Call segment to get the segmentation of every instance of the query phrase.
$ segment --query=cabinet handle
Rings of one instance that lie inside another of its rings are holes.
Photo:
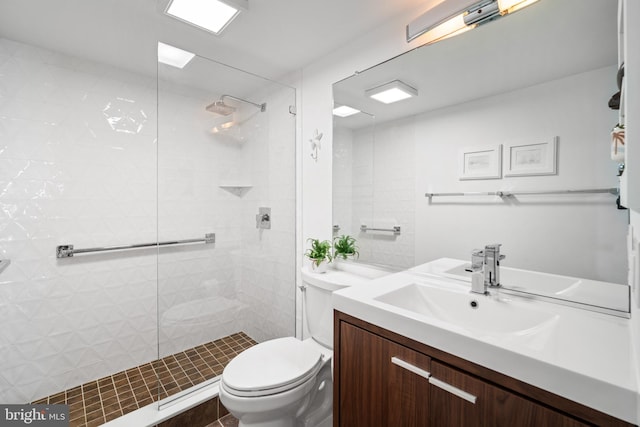
[[[451,385],[447,383],[437,379],[434,377],[429,377],[429,383],[435,386],[451,393],[473,404],[476,404],[477,397],[471,394]]]
[[[424,378],[429,379],[431,375],[430,372],[424,370],[418,367],[400,359],[396,357],[392,357],[391,360],[392,363],[403,368]]]

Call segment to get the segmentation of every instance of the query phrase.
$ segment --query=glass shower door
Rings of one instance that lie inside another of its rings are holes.
[[[0,404],[68,404],[71,426],[97,425],[153,402],[149,392],[144,396],[134,390],[137,367],[156,359],[157,335],[156,286],[157,257],[156,188],[156,107],[155,76],[144,76],[85,58],[72,56],[17,40],[0,38],[0,259],[6,260],[0,276]],[[103,251],[90,249],[144,243],[152,245],[138,250]]]
[[[295,117],[291,112],[295,104],[295,90],[290,88],[202,57],[196,56],[183,70],[159,63],[158,82],[158,237],[161,242],[208,237],[208,241],[182,245],[168,245],[159,247],[158,282],[159,359],[156,365],[160,380],[160,398],[177,396],[212,382],[236,354],[260,341],[277,337],[295,335]]]

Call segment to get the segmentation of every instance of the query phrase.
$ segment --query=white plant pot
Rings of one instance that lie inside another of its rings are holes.
[[[325,273],[326,273],[328,265],[328,264],[327,260],[323,260],[318,264],[313,260],[312,259],[310,263],[311,265],[311,271],[318,274]]]

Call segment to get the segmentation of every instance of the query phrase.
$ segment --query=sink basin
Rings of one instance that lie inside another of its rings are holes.
[[[540,299],[628,318],[630,313],[629,286],[553,274],[532,271],[506,267],[500,268],[502,290],[516,295]],[[454,267],[441,270],[438,274],[442,276],[468,282],[471,281],[470,263],[461,262]]]
[[[452,326],[464,329],[475,334],[490,335],[530,335],[549,328],[559,317],[551,312],[535,308],[525,302],[517,301],[511,299],[472,294],[467,291],[448,290],[417,283],[411,283],[387,293],[374,297],[377,301],[445,322]]]
[[[576,278],[570,277],[509,268],[507,267],[501,267],[500,273],[502,286],[515,290],[530,290],[534,289],[539,293],[550,295],[565,295],[576,292],[582,281]],[[470,264],[464,264],[445,271],[444,270],[443,275],[471,282]]]

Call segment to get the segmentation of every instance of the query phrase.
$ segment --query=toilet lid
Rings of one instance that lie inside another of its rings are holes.
[[[225,368],[222,375],[222,382],[226,389],[236,395],[243,396],[262,396],[277,393],[294,388],[316,375],[322,364],[322,353],[313,346],[304,345],[301,340],[291,337],[286,337],[267,341],[256,345],[244,351],[234,358]]]

